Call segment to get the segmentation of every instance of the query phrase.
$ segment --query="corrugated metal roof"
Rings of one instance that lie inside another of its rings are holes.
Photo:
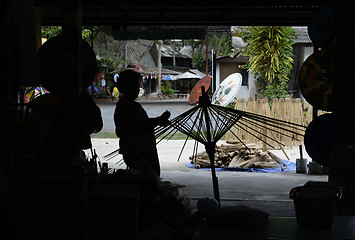
[[[146,40],[138,39],[140,40],[132,41],[127,41],[127,61],[130,62],[135,63],[139,63],[143,57],[147,54],[154,43],[154,41],[150,40]]]
[[[308,28],[306,27],[293,27],[296,33],[297,34],[295,39],[294,39],[296,43],[294,44],[312,44],[312,42],[308,34]]]
[[[118,73],[124,70],[130,69],[145,75],[152,74],[156,74],[156,73],[153,69],[149,68],[148,67],[141,64],[129,64],[127,67],[123,67],[119,69],[112,72],[110,73]]]
[[[162,53],[161,51],[162,56],[167,57],[173,57],[173,50],[172,46],[168,45],[163,45],[162,48]],[[175,57],[178,58],[191,58],[191,57],[183,53],[176,48],[175,51]]]
[[[109,51],[114,52],[117,58],[124,60],[129,63],[140,63],[140,62],[143,58],[149,52],[152,47],[155,41],[149,40],[137,39],[139,40],[118,41],[115,43],[108,42],[105,44],[109,45]],[[104,48],[104,46],[100,44],[99,49]],[[119,68],[123,67],[123,64],[122,66],[118,66]]]
[[[190,57],[191,59],[192,57],[192,46],[190,45],[186,45],[180,50],[180,54],[181,53]],[[204,44],[201,49],[201,51],[204,57],[205,57],[206,46]],[[209,58],[213,56],[212,55],[211,49],[209,49],[208,54]],[[195,55],[198,51],[196,48],[195,53]]]

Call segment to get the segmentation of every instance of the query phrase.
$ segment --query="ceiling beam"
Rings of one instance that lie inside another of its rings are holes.
[[[309,1],[259,0],[237,1],[233,3],[208,3],[197,1],[192,2],[162,3],[157,4],[145,1],[123,1],[103,0],[99,1],[87,0],[82,0],[82,21],[83,25],[88,26],[92,25],[103,26],[119,25],[124,26],[154,26],[175,25],[196,26],[237,25],[306,25],[314,10],[320,6],[320,1],[310,0]],[[39,0],[35,1],[35,5],[42,9],[42,19],[43,25],[60,25],[61,1]],[[327,1],[322,1],[323,6]]]

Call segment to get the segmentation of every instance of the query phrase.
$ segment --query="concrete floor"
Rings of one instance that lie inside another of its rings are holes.
[[[171,114],[170,120],[177,116],[193,107],[194,106],[189,104],[187,99],[172,99],[174,100],[154,101],[139,101],[139,102],[145,110],[149,117],[156,117],[161,115],[164,111],[169,110]],[[109,101],[97,103],[100,109],[103,120],[103,128],[100,132],[108,132],[115,133],[115,128],[113,118],[114,113],[117,101],[118,100]]]
[[[309,181],[327,181],[327,176],[317,176],[305,174],[298,174],[294,172],[270,173],[240,172],[217,172],[222,206],[241,205],[245,205],[266,211],[271,215],[278,216],[294,216],[293,202],[289,198],[289,192],[294,187],[302,185]],[[158,150],[161,166],[161,178],[166,181],[170,181],[185,186],[180,189],[180,194],[185,195],[191,199],[193,204],[196,204],[197,199],[206,197],[213,198],[212,180],[210,171],[189,168],[185,165],[190,162],[189,157],[192,154],[194,141],[189,139],[178,163],[177,158],[182,148],[184,140],[171,140],[169,141],[162,141],[158,146]],[[100,158],[118,148],[118,139],[107,139],[93,138],[92,141],[95,149]],[[114,168],[126,168],[125,164],[120,165],[116,162],[123,158],[120,155],[109,161],[109,167]],[[291,161],[295,161],[299,156],[297,146],[292,149],[285,150],[289,156]],[[277,155],[285,159],[281,150],[273,150]],[[303,157],[309,157],[305,152]],[[203,145],[198,148],[204,150]]]

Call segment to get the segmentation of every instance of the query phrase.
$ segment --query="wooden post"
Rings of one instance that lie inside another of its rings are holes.
[[[175,67],[176,63],[176,58],[175,54],[176,56],[175,51],[175,41],[173,38],[172,43],[173,57],[173,67]]]
[[[65,66],[63,70],[66,72],[66,77],[63,84],[69,89],[72,91],[63,90],[61,93],[70,98],[72,94],[78,95],[80,91],[81,87],[81,73],[80,69],[81,63],[81,43],[82,39],[81,32],[81,4],[79,0],[77,1],[67,1],[63,2],[62,11],[62,30],[64,50],[64,58]]]
[[[208,38],[209,28],[208,25],[205,29],[206,35],[206,77],[208,74]]]
[[[62,19],[63,55],[63,76],[65,76],[62,83],[61,90],[58,92],[64,104],[72,109],[68,110],[75,113],[79,123],[83,122],[78,120],[81,119],[79,101],[79,95],[82,90],[82,81],[81,66],[82,61],[81,56],[82,28],[81,30],[82,16],[82,11],[81,0],[75,0],[71,1],[62,1]],[[82,188],[82,198],[83,202],[81,202],[82,208],[77,209],[72,213],[71,217],[63,227],[70,230],[73,238],[87,240],[87,220],[86,209],[87,205],[86,198],[86,181],[85,179]],[[78,125],[80,137],[76,137],[73,143],[77,149],[77,155],[72,157],[80,158],[80,149],[81,133],[86,126]],[[90,141],[90,135],[85,135]],[[76,202],[75,200],[72,206],[75,206]]]

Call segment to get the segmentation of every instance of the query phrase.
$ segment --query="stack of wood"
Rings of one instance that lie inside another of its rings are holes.
[[[278,157],[274,154],[269,151],[263,151],[256,147],[256,144],[249,143],[244,145],[240,142],[236,140],[230,140],[226,142],[227,144],[216,146],[215,159],[215,166],[223,168],[226,167],[253,168],[273,168],[280,167],[285,168],[285,164],[283,163],[282,159]],[[204,151],[190,157],[190,160],[195,164],[195,168],[210,168],[210,161],[207,153]]]

